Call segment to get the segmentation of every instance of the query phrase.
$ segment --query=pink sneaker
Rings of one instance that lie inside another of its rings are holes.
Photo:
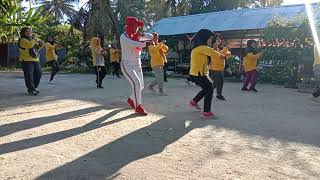
[[[210,112],[202,112],[201,115],[202,118],[206,119],[210,119],[214,117],[215,116],[214,113]]]
[[[196,109],[197,110],[201,110],[200,106],[194,101],[192,99],[189,103],[189,106]]]

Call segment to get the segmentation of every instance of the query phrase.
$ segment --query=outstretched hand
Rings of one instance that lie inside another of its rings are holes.
[[[151,41],[146,41],[146,48],[147,48],[154,43]]]
[[[225,55],[221,54],[220,53],[220,58],[223,59],[227,58],[226,57]]]

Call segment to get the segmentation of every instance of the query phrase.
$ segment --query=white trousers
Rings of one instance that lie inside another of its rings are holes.
[[[142,92],[144,88],[144,83],[142,69],[140,66],[128,65],[124,64],[122,60],[121,63],[121,68],[122,72],[127,80],[128,80],[131,86],[132,92],[131,96],[130,97],[134,102],[136,107],[141,104],[142,104]]]

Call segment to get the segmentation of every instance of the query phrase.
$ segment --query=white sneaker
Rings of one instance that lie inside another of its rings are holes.
[[[191,81],[186,80],[185,82],[190,86],[192,86],[190,82]]]
[[[49,84],[56,84],[56,81],[54,80],[50,81],[49,80]]]

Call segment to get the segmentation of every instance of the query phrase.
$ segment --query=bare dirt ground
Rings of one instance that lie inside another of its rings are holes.
[[[0,80],[0,180],[24,179],[91,180],[114,179],[160,180],[175,179],[241,179],[245,180],[256,179],[320,179],[320,100],[312,100],[308,94],[302,94],[292,89],[286,89],[269,85],[259,85],[260,93],[240,93],[241,83],[225,83],[224,95],[229,99],[225,102],[213,100],[213,108],[218,117],[214,120],[204,121],[199,117],[199,113],[192,110],[186,105],[189,100],[200,89],[195,86],[190,87],[181,79],[170,79],[166,85],[169,96],[161,97],[151,93],[146,90],[144,94],[144,103],[151,114],[146,117],[137,117],[125,102],[130,90],[126,79],[114,79],[108,76],[104,81],[105,90],[95,89],[95,75],[70,74],[57,76],[57,85],[47,84],[48,76],[44,76],[40,85],[41,95],[33,97],[26,95],[24,81],[21,74],[1,73]],[[146,78],[146,82],[150,82],[152,78]]]

